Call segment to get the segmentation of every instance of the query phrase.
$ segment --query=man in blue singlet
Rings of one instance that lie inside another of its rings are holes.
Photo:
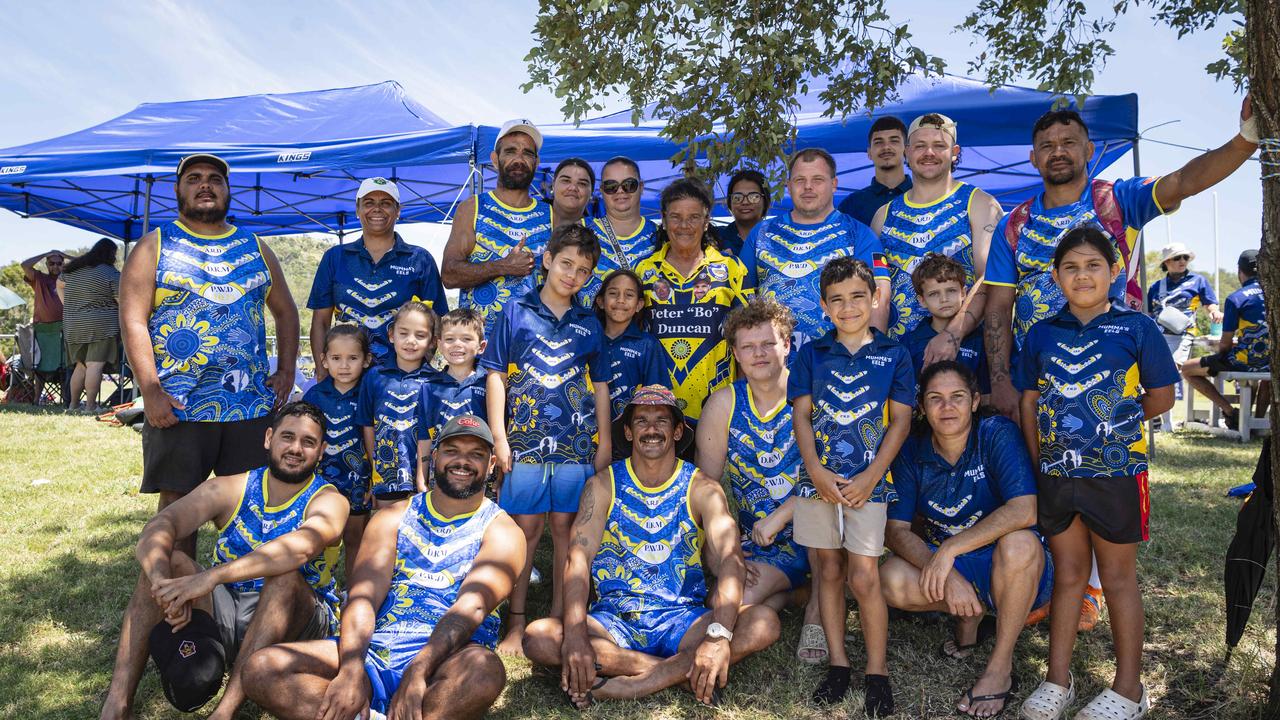
[[[618,423],[633,448],[630,456],[588,480],[582,495],[565,573],[564,618],[544,618],[529,625],[523,642],[526,655],[539,665],[562,667],[561,686],[575,706],[583,709],[596,700],[644,697],[686,681],[699,702],[713,704],[728,680],[728,666],[771,645],[779,635],[778,615],[766,605],[742,606],[745,569],[736,527],[720,485],[677,456],[677,445],[688,431],[674,394],[660,385],[639,387]],[[708,598],[707,570],[716,575],[715,593]],[[592,581],[599,600],[588,609],[587,602]]]
[[[467,719],[483,716],[505,686],[504,666],[493,650],[498,638],[497,606],[507,598],[525,560],[524,535],[510,517],[483,494],[494,468],[493,437],[486,423],[474,415],[460,415],[442,426],[432,457],[435,478],[431,489],[400,505],[378,512],[368,526],[343,612],[341,632],[337,639],[295,643],[263,649],[248,660],[248,697],[278,718],[312,720],[318,717],[343,719],[372,717]]]
[[[791,212],[765,219],[753,228],[742,248],[741,260],[747,271],[744,287],[754,287],[761,297],[771,296],[794,311],[796,322],[793,350],[807,342],[821,337],[833,328],[819,306],[819,277],[822,269],[832,258],[850,256],[863,261],[873,269],[879,303],[873,313],[872,326],[886,328],[889,290],[888,271],[880,242],[864,224],[835,210],[833,199],[837,184],[835,160],[821,148],[806,148],[795,153],[789,160],[787,188],[794,207]]]
[[[293,387],[299,339],[299,315],[276,257],[263,240],[226,222],[231,197],[227,163],[214,155],[203,154],[184,157],[177,169],[176,191],[179,218],[144,236],[129,255],[120,282],[120,325],[124,347],[144,403],[142,493],[159,493],[160,510],[193,490],[212,473],[220,476],[237,475],[267,462],[260,442],[274,407],[284,403]],[[269,373],[265,318],[269,310],[278,340],[277,372]],[[195,553],[195,535],[180,540],[180,546],[189,556]]]
[[[877,210],[870,229],[879,235],[888,265],[891,286],[887,335],[898,340],[913,331],[928,314],[917,298],[911,275],[927,254],[938,253],[957,260],[966,270],[964,287],[971,288],[984,273],[993,230],[1003,213],[997,200],[982,190],[953,178],[953,172],[960,159],[956,122],[945,116],[930,112],[913,120],[907,135],[906,160],[912,172],[913,187]],[[985,296],[975,292],[943,332],[937,334],[925,350],[924,364],[955,358],[964,339],[980,325]]]
[[[538,166],[542,135],[528,120],[512,120],[502,125],[489,160],[498,173],[497,188],[463,201],[454,216],[449,238],[444,249],[441,273],[445,287],[460,288],[459,307],[476,307],[485,317],[485,335],[489,337],[499,312],[511,298],[521,297],[536,285],[535,257],[541,256],[552,222],[550,205],[533,199],[528,192]]]
[[[245,698],[242,688],[244,660],[257,649],[285,640],[326,637],[337,629],[338,601],[333,574],[350,505],[337,490],[314,473],[324,449],[324,416],[317,407],[301,402],[282,406],[260,443],[268,449],[267,466],[234,475],[215,477],[160,512],[144,529],[135,552],[143,570],[124,616],[110,688],[100,718],[131,718],[135,693],[149,656],[155,661],[167,699],[181,711],[198,710],[222,688],[224,671],[231,673],[222,698],[211,718],[230,720]],[[209,521],[219,530],[210,567],[203,570],[177,543]]]

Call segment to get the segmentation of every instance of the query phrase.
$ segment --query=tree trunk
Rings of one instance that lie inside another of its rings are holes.
[[[1262,145],[1262,239],[1259,265],[1261,285],[1264,291],[1268,328],[1272,331],[1270,343],[1272,386],[1270,415],[1274,428],[1280,417],[1280,362],[1280,339],[1274,332],[1280,332],[1280,177],[1264,177],[1280,173],[1280,166],[1268,164],[1280,162],[1280,149],[1277,145],[1280,134],[1280,11],[1280,0],[1248,0],[1245,5],[1250,84],[1253,111],[1257,118],[1261,138],[1271,138],[1271,143]],[[1280,633],[1277,633],[1277,653],[1267,705],[1267,717],[1280,717]],[[1280,443],[1272,442],[1271,446],[1272,458],[1272,482],[1280,489]],[[1280,551],[1275,556],[1277,578],[1280,577]],[[1280,628],[1280,603],[1277,603],[1277,627]],[[1280,520],[1280,503],[1276,503],[1276,514]]]

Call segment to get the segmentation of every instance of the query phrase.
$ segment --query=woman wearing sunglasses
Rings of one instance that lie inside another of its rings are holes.
[[[651,329],[671,358],[671,386],[689,423],[695,426],[707,397],[716,390],[729,384],[733,378],[731,358],[721,332],[723,320],[732,308],[745,304],[750,292],[744,285],[746,272],[740,261],[718,251],[714,229],[710,227],[711,195],[697,180],[681,179],[669,185],[661,194],[662,229],[658,233],[659,249],[639,264],[636,270],[642,281],[650,313]]]
[[[591,306],[604,278],[616,270],[632,270],[655,250],[656,225],[641,215],[640,201],[643,188],[638,166],[632,159],[622,156],[616,156],[607,161],[602,169],[600,189],[606,211],[605,216],[592,219],[591,224],[600,242],[601,254],[593,276],[578,295],[585,307]]]

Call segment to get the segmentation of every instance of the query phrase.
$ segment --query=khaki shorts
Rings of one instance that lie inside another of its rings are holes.
[[[844,549],[855,555],[877,557],[883,554],[887,511],[887,503],[868,502],[856,509],[832,504],[816,496],[809,498],[798,498],[793,517],[793,537],[798,544],[813,549]],[[843,536],[838,513],[843,512]]]
[[[105,339],[82,344],[72,343],[67,343],[68,363],[73,364],[96,362],[112,364],[118,361],[119,338],[113,337]]]

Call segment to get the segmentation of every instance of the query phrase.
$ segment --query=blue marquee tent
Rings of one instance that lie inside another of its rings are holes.
[[[242,227],[263,234],[326,232],[341,234],[359,228],[354,215],[354,194],[360,178],[378,175],[394,178],[402,187],[403,221],[449,221],[456,200],[477,189],[492,187],[495,177],[487,161],[499,128],[491,125],[452,126],[406,95],[396,82],[350,88],[142,105],[124,115],[76,133],[0,151],[0,206],[27,217],[46,218],[126,240],[138,239],[146,228],[176,217],[172,174],[180,157],[198,151],[215,152],[231,162],[232,220]],[[958,176],[991,192],[1008,207],[1032,195],[1040,180],[1027,161],[1030,127],[1053,102],[1051,94],[1006,86],[992,92],[980,82],[947,76],[940,78],[912,78],[899,89],[899,101],[875,112],[897,114],[907,121],[924,112],[940,112],[957,120],[964,153]],[[658,192],[681,172],[669,162],[679,147],[658,135],[663,123],[648,116],[636,127],[627,111],[580,124],[545,124],[540,189],[548,187],[550,170],[563,156],[578,155],[600,167],[610,156],[625,154],[639,161],[646,184],[643,205],[656,213]],[[845,121],[823,116],[816,86],[799,100],[797,147],[821,146],[837,157],[841,193],[865,185],[873,174],[865,153],[867,131],[874,117],[856,108]],[[1137,138],[1137,95],[1089,97],[1082,109],[1097,147],[1090,170],[1095,176],[1132,147]]]

